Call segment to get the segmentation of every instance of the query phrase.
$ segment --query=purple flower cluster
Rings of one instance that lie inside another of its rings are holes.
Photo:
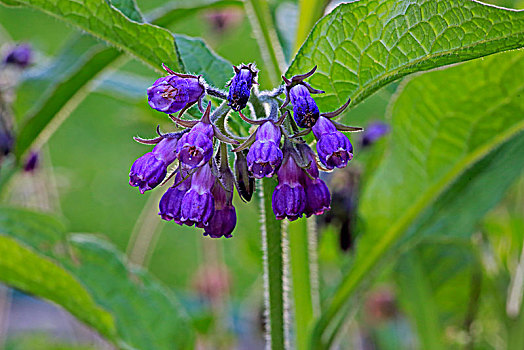
[[[210,86],[201,77],[176,73],[163,66],[170,75],[158,79],[147,91],[149,104],[153,109],[167,114],[183,131],[163,134],[157,129],[159,136],[153,139],[134,138],[141,143],[155,145],[152,150],[136,160],[131,167],[129,183],[143,193],[167,182],[174,177],[173,183],[162,196],[159,205],[159,214],[162,219],[182,225],[194,226],[204,229],[204,234],[212,238],[230,237],[237,223],[236,209],[233,205],[233,195],[235,186],[242,200],[251,201],[255,186],[255,179],[278,177],[278,183],[272,197],[273,210],[277,219],[295,220],[303,216],[320,215],[330,209],[331,197],[330,191],[320,176],[320,169],[327,171],[346,166],[353,156],[353,147],[346,135],[340,131],[360,131],[360,128],[344,126],[331,120],[346,108],[350,101],[333,113],[321,113],[311,94],[320,94],[324,91],[314,89],[304,80],[312,75],[316,68],[306,74],[294,76],[290,79],[283,77],[285,84],[277,89],[260,93],[252,88],[258,72],[252,64],[234,67],[235,74],[228,84],[228,93]],[[223,125],[231,110],[236,111],[242,120],[256,127],[249,137],[243,138],[230,131]],[[182,119],[182,114],[196,102],[203,114],[200,120]],[[259,104],[268,103],[263,116],[260,109],[250,108],[251,120],[241,112],[250,101],[252,96]],[[211,112],[211,100],[204,112],[201,102],[206,95],[225,101]],[[317,141],[316,154],[302,138],[312,131]],[[230,170],[230,145],[234,145],[234,171]],[[286,101],[281,105],[278,95],[286,93]],[[290,102],[293,109],[285,108]],[[294,118],[287,118],[291,111]],[[298,132],[297,127],[306,129]],[[178,117],[172,114],[179,111]]]

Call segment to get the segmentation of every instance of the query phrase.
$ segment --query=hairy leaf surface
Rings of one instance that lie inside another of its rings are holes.
[[[286,74],[288,76],[308,72],[313,66],[318,65],[317,73],[309,79],[314,87],[325,90],[326,94],[314,96],[322,111],[331,111],[352,97],[352,107],[386,84],[410,73],[434,68],[524,46],[524,12],[503,9],[468,0],[362,0],[341,5],[318,22],[296,56]]]

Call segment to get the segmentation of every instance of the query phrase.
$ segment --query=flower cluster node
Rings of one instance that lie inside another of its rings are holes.
[[[303,216],[320,215],[331,209],[331,194],[326,184],[320,177],[320,170],[330,170],[345,167],[353,157],[353,147],[347,136],[340,131],[359,131],[363,129],[339,124],[331,119],[341,114],[349,106],[350,100],[333,112],[321,113],[312,95],[325,93],[314,88],[305,81],[315,73],[316,67],[307,73],[287,78],[283,76],[284,84],[270,91],[252,91],[258,72],[253,64],[234,66],[234,75],[227,85],[229,92],[211,87],[199,76],[176,73],[163,65],[169,76],[157,79],[147,91],[150,107],[166,114],[184,131],[164,134],[157,128],[158,137],[151,139],[134,138],[141,143],[155,145],[152,151],[145,154],[133,163],[130,173],[130,184],[139,188],[141,193],[154,188],[174,176],[173,185],[166,190],[159,203],[159,214],[162,219],[182,225],[196,226],[204,229],[203,234],[212,238],[231,237],[237,221],[236,209],[233,204],[234,187],[243,201],[251,201],[255,188],[255,179],[278,177],[278,183],[272,197],[273,210],[277,219],[295,220]],[[230,132],[225,124],[231,110],[238,112],[240,119],[249,124],[256,126],[249,137],[243,138]],[[203,114],[200,120],[183,119],[182,115],[191,106],[197,102]],[[203,112],[202,99],[206,96],[226,100],[211,114],[211,100]],[[247,117],[241,112],[251,101],[256,105],[269,104],[269,111],[262,115],[261,108],[250,108],[251,116]],[[316,154],[302,138],[311,132],[316,140]],[[230,167],[228,145],[235,145],[233,172]],[[178,161],[178,167],[168,176],[168,167]],[[282,104],[279,96],[283,92],[286,98]],[[294,118],[289,118],[291,110]],[[291,103],[292,109],[286,106]]]

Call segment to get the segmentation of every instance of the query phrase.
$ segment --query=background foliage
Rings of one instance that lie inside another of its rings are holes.
[[[0,42],[31,41],[38,54],[33,67],[22,75],[12,107],[17,126],[15,156],[3,162],[0,171],[0,281],[60,305],[119,348],[144,349],[194,348],[195,341],[212,349],[263,345],[259,316],[263,307],[262,257],[256,205],[239,204],[238,224],[232,240],[207,241],[190,229],[162,223],[155,214],[158,192],[140,196],[126,184],[130,163],[146,150],[131,139],[132,135],[153,136],[156,123],[168,131],[173,128],[165,118],[147,108],[143,92],[157,78],[162,61],[175,70],[202,74],[209,83],[222,88],[232,75],[231,64],[256,61],[260,69],[260,88],[271,88],[283,72],[288,76],[319,67],[309,82],[327,93],[315,96],[322,112],[331,111],[351,96],[353,102],[341,120],[365,127],[373,120],[387,120],[392,132],[371,148],[360,147],[358,136],[352,136],[356,156],[350,168],[361,176],[357,189],[345,182],[344,193],[358,201],[358,209],[345,208],[347,216],[355,215],[350,229],[354,246],[348,254],[339,249],[339,228],[335,224],[307,233],[305,221],[289,225],[292,292],[291,342],[314,349],[336,346],[359,349],[355,338],[381,349],[412,348],[524,349],[522,299],[522,234],[524,226],[522,176],[524,59],[520,47],[524,46],[524,12],[502,9],[475,2],[443,0],[421,1],[364,0],[340,5],[320,20],[324,1],[137,1],[1,0],[12,7],[0,7]],[[227,272],[226,287],[218,303],[199,288],[203,270],[218,266]],[[285,345],[284,298],[272,305],[272,349]],[[34,175],[17,172],[31,150],[39,149],[44,163]],[[271,266],[272,300],[282,291],[283,270]],[[280,260],[280,235],[273,237],[271,252]],[[395,84],[402,77],[440,67],[445,68],[413,75]],[[509,2],[499,4],[517,9],[522,4]],[[317,253],[319,266],[311,265]]]

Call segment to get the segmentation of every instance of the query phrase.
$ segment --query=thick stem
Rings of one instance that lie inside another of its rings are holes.
[[[276,350],[289,349],[289,344],[287,334],[288,309],[285,306],[286,297],[284,267],[285,259],[283,258],[284,254],[281,221],[276,220],[272,210],[272,194],[276,186],[276,181],[273,179],[264,179],[259,190],[261,194],[262,247],[264,256],[264,285],[266,340],[266,349]]]
[[[309,242],[308,237],[308,220],[304,218],[290,223],[288,227],[290,246],[291,268],[292,290],[294,309],[296,349],[306,349],[309,337],[309,329],[314,316],[312,284],[311,278]]]

